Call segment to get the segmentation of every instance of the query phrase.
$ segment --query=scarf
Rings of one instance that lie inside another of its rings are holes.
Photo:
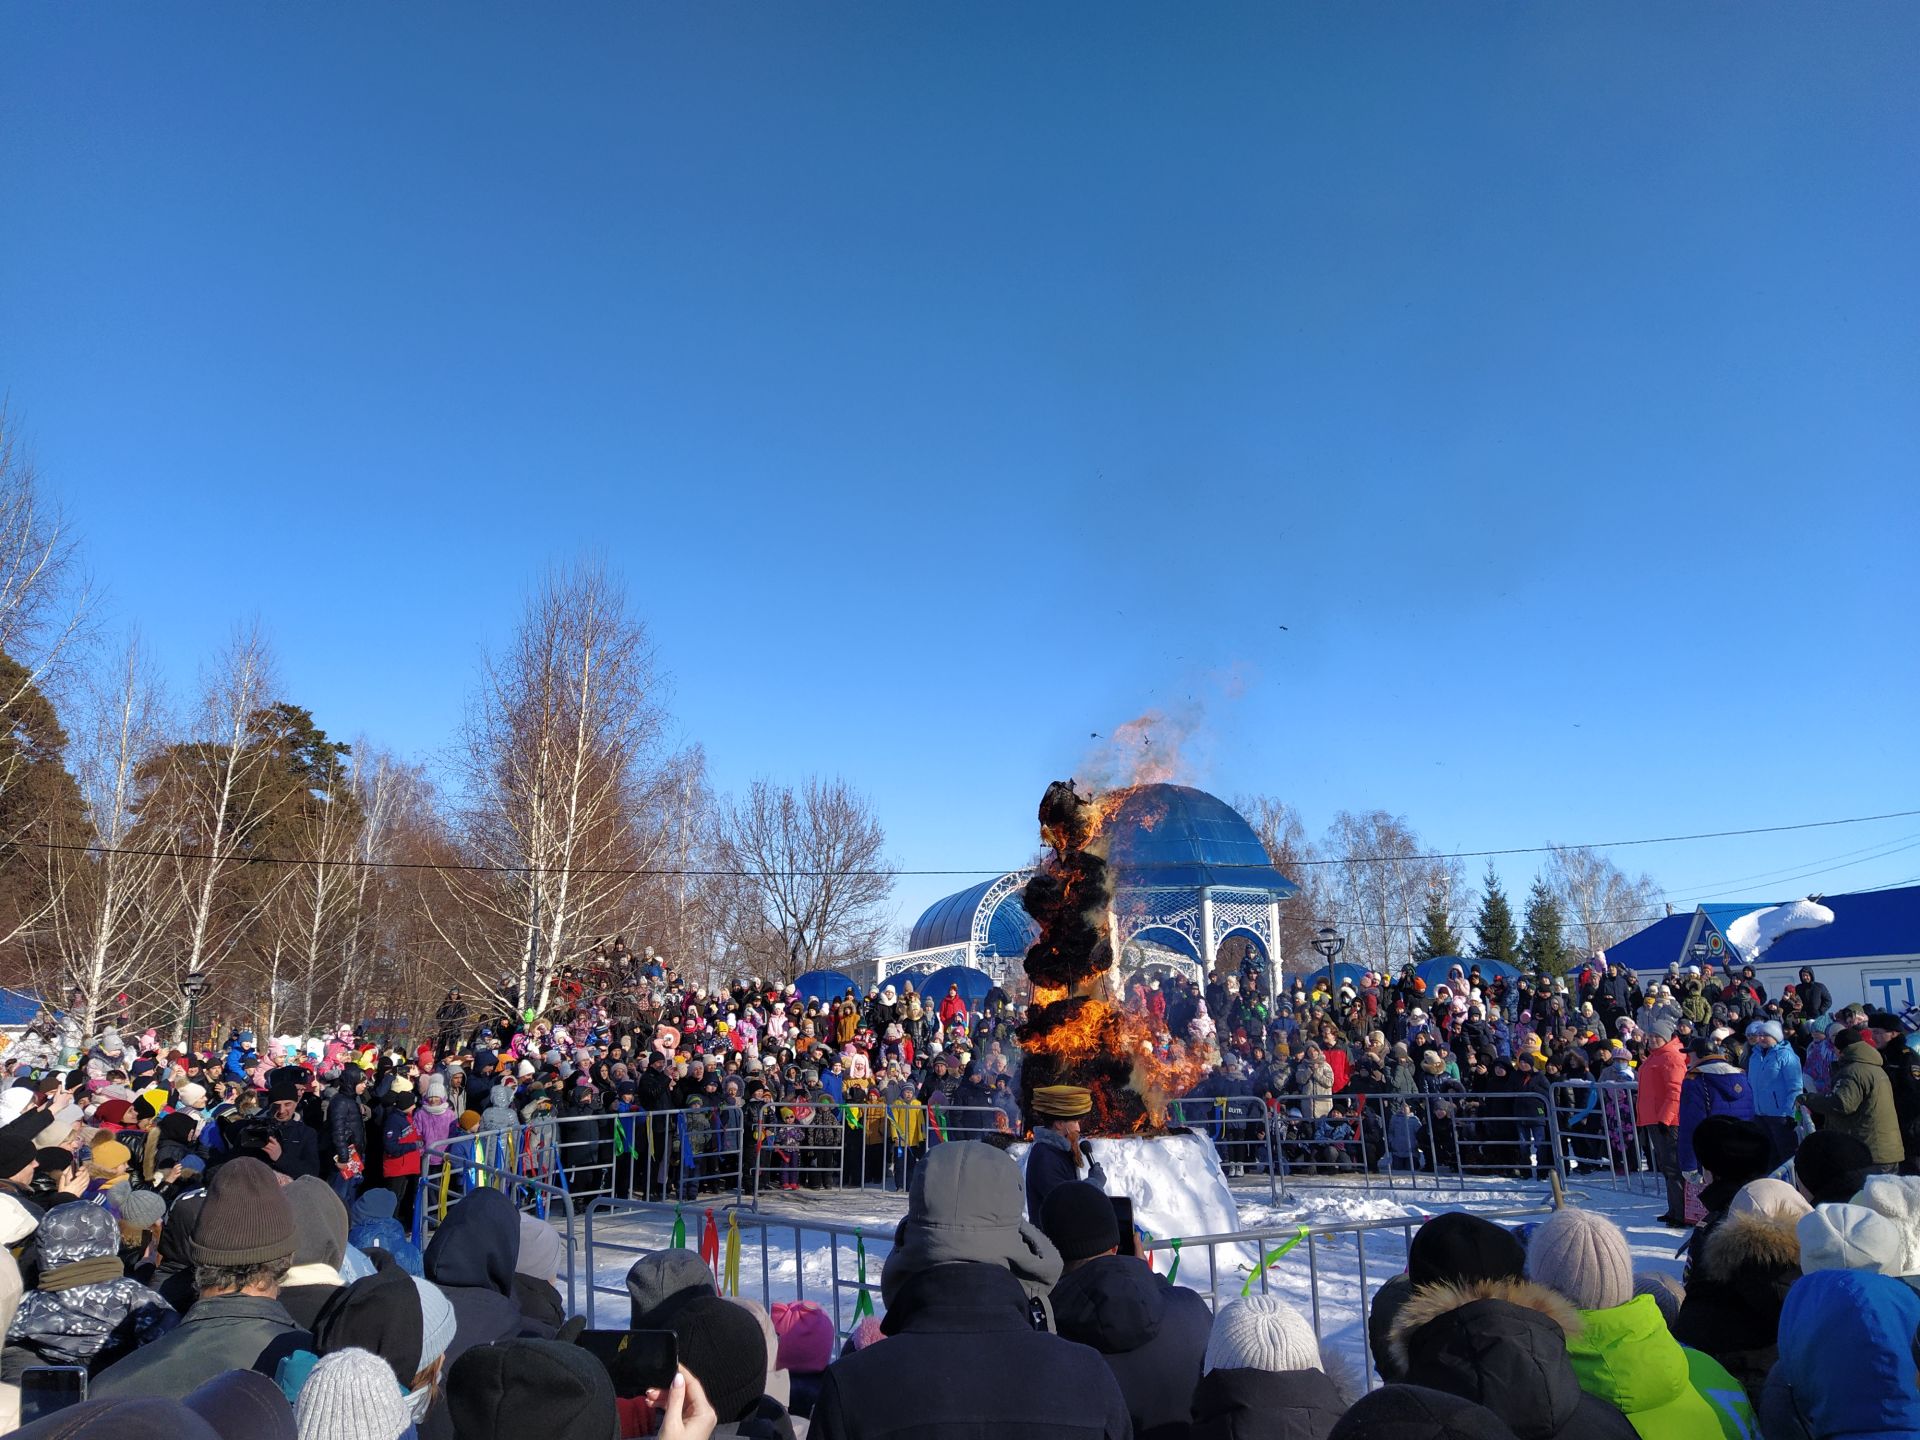
[[[37,1289],[48,1292],[61,1292],[88,1285],[104,1283],[125,1277],[125,1270],[117,1255],[107,1255],[78,1260],[44,1270],[39,1279]]]

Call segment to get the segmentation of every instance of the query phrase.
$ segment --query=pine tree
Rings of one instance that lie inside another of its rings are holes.
[[[1520,948],[1528,972],[1539,971],[1551,975],[1565,973],[1567,957],[1564,936],[1564,917],[1560,904],[1543,877],[1537,877],[1529,894]]]
[[[1484,892],[1475,921],[1475,958],[1496,960],[1511,964],[1518,962],[1521,941],[1515,927],[1511,907],[1490,861],[1484,883]]]
[[[1440,887],[1429,887],[1421,930],[1414,940],[1411,957],[1416,963],[1442,956],[1455,956],[1461,953],[1461,941],[1451,926],[1446,894]]]

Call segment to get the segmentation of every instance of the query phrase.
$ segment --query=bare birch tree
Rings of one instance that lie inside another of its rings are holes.
[[[66,838],[76,848],[49,848],[44,858],[52,874],[54,954],[59,959],[39,977],[41,993],[49,998],[77,990],[79,1003],[72,1008],[83,1036],[92,1036],[116,995],[127,993],[145,1006],[152,975],[164,969],[179,913],[181,894],[165,856],[141,850],[134,838],[148,782],[142,774],[168,742],[164,702],[138,641],[129,640],[112,671],[85,692],[71,755],[89,826],[86,836]]]
[[[1337,862],[1329,884],[1338,924],[1347,931],[1348,948],[1341,958],[1387,971],[1408,961],[1430,890],[1444,890],[1451,910],[1459,911],[1466,893],[1458,861],[1430,858],[1406,820],[1379,810],[1360,814],[1338,812],[1324,844],[1326,857]]]
[[[884,857],[884,833],[867,800],[842,780],[811,777],[798,789],[755,780],[743,797],[719,808],[715,852],[719,867],[737,872],[755,903],[744,906],[737,949],[754,957],[761,975],[786,981],[810,969],[876,953],[886,931],[881,909],[892,890],[893,877]]]
[[[1569,953],[1577,959],[1621,941],[1661,916],[1666,892],[1649,874],[1631,878],[1610,859],[1589,847],[1556,847],[1552,849],[1546,876],[1548,885],[1561,904]]]
[[[463,757],[467,795],[462,831],[470,869],[443,875],[454,913],[440,912],[435,926],[476,983],[489,992],[509,978],[522,1003],[544,1009],[561,970],[585,954],[630,911],[637,871],[657,866],[666,842],[657,829],[639,823],[656,782],[664,721],[651,642],[643,623],[630,614],[625,590],[598,564],[550,571],[531,596],[510,649],[487,663],[466,731]]]
[[[1280,905],[1279,963],[1289,972],[1303,973],[1323,963],[1312,948],[1317,929],[1333,917],[1333,905],[1327,872],[1294,807],[1272,796],[1257,795],[1237,798],[1234,807],[1248,820],[1261,840],[1274,867],[1300,887],[1300,893]]]

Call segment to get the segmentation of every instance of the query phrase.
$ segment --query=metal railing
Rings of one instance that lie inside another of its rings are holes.
[[[1356,1320],[1362,1370],[1370,1386],[1377,1375],[1368,1343],[1365,1323],[1381,1284],[1404,1271],[1413,1235],[1427,1216],[1410,1216],[1392,1220],[1272,1227],[1141,1242],[1146,1262],[1204,1296],[1212,1309],[1248,1293],[1280,1293],[1295,1302],[1323,1340]],[[849,1223],[759,1212],[736,1206],[712,1215],[717,1237],[708,1251],[724,1292],[754,1299],[769,1310],[776,1301],[813,1298],[832,1314],[837,1335],[845,1336],[861,1313],[885,1314],[879,1277],[892,1245],[891,1228],[876,1233]],[[706,1217],[671,1204],[599,1199],[584,1211],[585,1313],[589,1327],[600,1327],[608,1299],[618,1302],[614,1315],[624,1320],[630,1304],[622,1260],[671,1248],[675,1226],[704,1228]],[[1475,1212],[1497,1223],[1533,1222],[1554,1211],[1558,1194],[1531,1205]],[[722,1231],[738,1239],[718,1240]]]
[[[556,1184],[553,1141],[546,1129],[554,1122],[545,1119],[526,1126],[460,1135],[423,1146],[422,1155],[436,1162],[431,1172],[424,1165],[420,1184],[416,1186],[410,1238],[424,1253],[431,1233],[466,1194],[483,1187],[506,1193],[516,1209],[553,1224],[564,1242],[562,1270],[567,1312],[577,1312],[585,1238],[562,1179]]]

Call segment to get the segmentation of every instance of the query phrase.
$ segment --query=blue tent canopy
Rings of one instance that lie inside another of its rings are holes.
[[[0,988],[0,1026],[24,1026],[30,1023],[42,1006],[38,997],[20,990]]]
[[[797,992],[802,1001],[817,1000],[823,1004],[841,998],[849,989],[861,994],[860,989],[851,978],[840,972],[830,970],[809,971],[797,977],[794,983]]]
[[[1415,973],[1427,985],[1429,993],[1438,985],[1446,982],[1449,971],[1456,965],[1470,976],[1476,966],[1480,969],[1483,979],[1490,981],[1497,976],[1503,976],[1510,984],[1518,981],[1522,973],[1518,967],[1494,959],[1478,959],[1456,956],[1440,956],[1415,965]]]
[[[1332,984],[1336,988],[1343,983],[1352,983],[1357,989],[1365,972],[1364,967],[1354,963],[1338,962],[1330,966],[1323,965],[1299,978],[1299,983],[1310,989],[1316,981],[1327,977],[1330,968],[1332,972]]]
[[[962,965],[950,965],[929,974],[917,986],[924,1002],[936,1008],[946,996],[949,985],[958,985],[960,994],[970,1012],[977,1011],[994,985],[992,977],[982,970]]]

